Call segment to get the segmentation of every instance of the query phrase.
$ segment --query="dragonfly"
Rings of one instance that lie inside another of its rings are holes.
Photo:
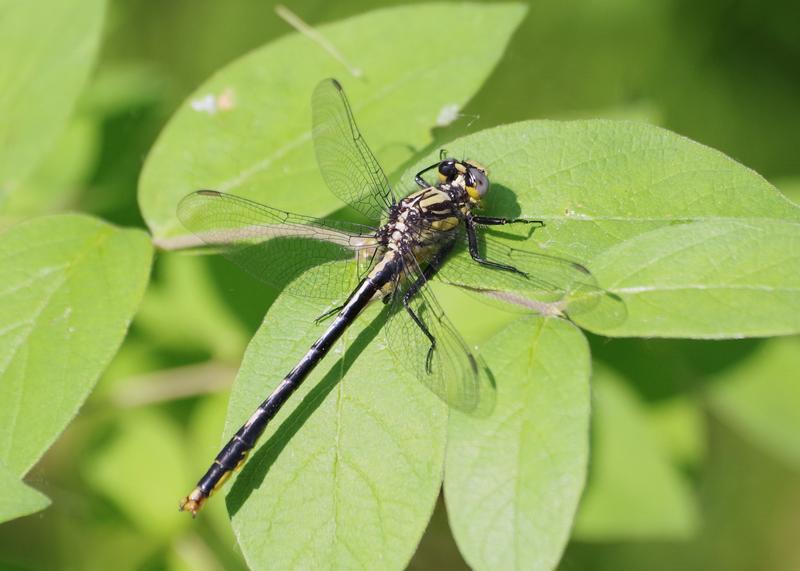
[[[386,346],[407,369],[449,406],[469,414],[488,415],[493,405],[494,382],[483,360],[468,345],[445,314],[428,284],[432,278],[504,299],[532,299],[567,312],[586,310],[607,292],[599,288],[590,272],[582,264],[541,253],[510,248],[483,231],[485,227],[521,224],[534,228],[545,225],[541,220],[480,215],[479,211],[490,186],[487,168],[475,160],[450,158],[442,151],[438,161],[417,173],[409,184],[413,190],[405,195],[393,188],[357,126],[348,100],[338,80],[323,80],[312,95],[312,137],[318,165],[330,191],[374,223],[365,225],[293,214],[236,196],[212,190],[199,190],[185,197],[178,206],[178,217],[184,225],[210,247],[266,283],[303,297],[328,301],[341,299],[345,301],[318,318],[318,322],[331,320],[320,337],[221,450],[193,490],[180,503],[180,508],[195,516],[206,502],[244,462],[272,419],[365,308],[377,299],[389,306],[385,328]],[[434,171],[436,183],[426,181]]]

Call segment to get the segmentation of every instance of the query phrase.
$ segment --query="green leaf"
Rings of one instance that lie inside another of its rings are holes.
[[[110,498],[137,528],[158,538],[168,537],[190,522],[177,509],[177,499],[189,475],[188,464],[183,445],[183,438],[177,426],[165,414],[143,409],[128,412],[109,428],[106,443],[89,458],[82,468],[85,478],[94,488]]]
[[[408,563],[426,527],[440,489],[446,430],[446,409],[438,399],[405,371],[385,348],[381,336],[382,316],[373,324],[379,307],[370,306],[293,396],[269,428],[227,495],[227,504],[241,548],[251,568],[402,568]],[[296,364],[325,327],[312,324],[325,308],[309,301],[282,295],[271,307],[260,330],[251,342],[232,392],[225,434],[231,435]]]
[[[473,158],[488,166],[493,185],[485,201],[486,214],[541,219],[547,224],[526,241],[530,228],[507,227],[487,230],[510,246],[567,258],[586,264],[603,287],[620,296],[627,307],[627,318],[614,321],[604,310],[572,316],[580,326],[605,335],[724,337],[788,333],[800,330],[800,270],[800,209],[760,176],[718,152],[655,126],[621,121],[591,120],[570,122],[528,121],[494,128],[459,139],[447,145],[449,154]],[[406,171],[406,178],[437,157],[433,152]]]
[[[776,220],[800,221],[800,209],[760,176],[717,151],[658,127],[641,123],[606,120],[562,121],[525,121],[482,131],[453,141],[446,146],[449,154],[476,159],[488,167],[492,186],[485,200],[486,211],[500,215],[529,217],[544,220],[548,226],[534,233],[535,240],[542,248],[588,261],[601,252],[631,238],[659,228],[699,221],[760,220],[765,226]],[[406,178],[438,158],[438,149],[406,170]]]
[[[580,540],[609,541],[624,539],[685,539],[693,534],[699,522],[693,499],[686,483],[672,464],[648,418],[648,411],[618,376],[606,368],[600,368],[593,373],[593,443],[589,482],[575,526],[575,537]]]
[[[712,383],[709,390],[710,402],[716,412],[750,441],[796,467],[800,467],[800,413],[800,385],[797,381],[797,373],[800,369],[800,337],[770,339],[764,342],[755,351],[731,369],[711,378]]]
[[[47,497],[24,483],[0,461],[0,499],[0,523],[31,514],[44,509],[51,503]]]
[[[495,335],[486,345],[483,353],[497,382],[498,394],[496,409],[490,418],[478,419],[452,413],[450,421],[445,484],[445,494],[451,526],[461,553],[474,569],[554,569],[566,544],[584,484],[588,457],[589,395],[589,362],[588,345],[578,329],[564,320],[529,317],[514,322]]]
[[[77,3],[66,3],[55,0],[32,2],[0,0],[0,152],[0,197],[7,192],[12,192],[55,141],[66,124],[70,112],[91,68],[99,42],[105,4],[102,0],[93,0]]]
[[[152,251],[148,236],[141,231],[120,229],[86,216],[64,215],[34,219],[5,231],[0,237],[0,332],[0,424],[0,458],[14,474],[23,475],[36,462],[76,413],[120,345],[148,281]]]
[[[800,223],[775,220],[719,220],[677,225],[655,230],[631,239],[601,254],[590,265],[600,283],[625,301],[629,318],[625,322],[605,333],[620,336],[656,336],[711,338],[731,338],[788,334],[800,331]],[[595,329],[591,316],[577,318],[579,324]]]
[[[83,116],[77,116],[70,121],[55,144],[26,179],[0,203],[0,210],[4,216],[21,218],[50,213],[65,209],[74,204],[84,182],[95,163],[100,144],[99,126],[93,119]]]
[[[175,208],[180,199],[195,189],[212,188],[260,200],[286,210],[313,215],[327,214],[343,205],[327,191],[317,168],[310,137],[310,95],[320,80],[333,75],[342,80],[361,130],[388,174],[432,140],[430,131],[445,106],[461,106],[478,90],[502,54],[509,37],[526,12],[521,4],[425,4],[382,9],[316,29],[364,73],[361,79],[349,77],[345,68],[310,38],[293,33],[252,52],[222,69],[190,96],[164,130],[148,158],[140,182],[139,195],[142,214],[157,239],[188,234],[175,217]],[[467,41],[453,41],[453,36],[442,29],[442,22],[458,22],[458,30],[476,30]]]

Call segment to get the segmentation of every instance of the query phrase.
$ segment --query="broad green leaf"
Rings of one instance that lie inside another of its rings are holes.
[[[589,358],[587,342],[578,330],[565,320],[529,317],[514,322],[497,333],[485,346],[483,353],[497,382],[498,396],[495,411],[488,419],[477,419],[454,413],[450,419],[446,469],[445,494],[451,527],[462,554],[473,569],[554,569],[567,541],[585,480],[588,456],[589,398]]]
[[[575,524],[575,537],[582,540],[609,541],[622,539],[687,538],[694,532],[698,524],[696,510],[688,486],[670,460],[647,417],[647,412],[644,406],[617,375],[604,367],[593,373],[593,423],[592,456],[588,486]]]
[[[36,218],[0,233],[0,342],[0,427],[0,458],[14,474],[21,476],[36,462],[75,414],[120,345],[148,282],[152,250],[148,237],[142,231],[121,229],[79,214]]]
[[[82,468],[84,478],[97,490],[109,498],[137,528],[158,538],[168,537],[189,523],[177,509],[182,488],[189,477],[188,464],[181,434],[177,426],[164,413],[147,409],[139,409],[125,414],[109,429],[107,440],[101,448],[95,451]]]
[[[37,512],[44,509],[50,504],[50,500],[44,495],[29,486],[19,479],[19,477],[7,469],[4,464],[0,462],[0,523]]]
[[[255,452],[239,474],[226,498],[240,546],[251,568],[333,568],[400,569],[408,563],[430,518],[441,484],[446,428],[446,407],[386,351],[380,327],[382,318],[368,326],[381,308],[370,306],[293,396],[268,429]],[[231,435],[298,362],[326,325],[313,326],[313,320],[326,309],[316,303],[282,295],[268,311],[264,324],[251,342],[232,393],[225,433]]]
[[[84,116],[77,116],[70,121],[53,147],[24,181],[0,203],[0,211],[4,217],[19,218],[40,214],[54,213],[73,205],[90,170],[94,165],[100,142],[99,125],[91,118]]]
[[[0,128],[0,203],[7,192],[13,192],[35,164],[49,149],[61,132],[90,71],[99,42],[105,4],[103,0],[92,0],[76,3],[66,3],[55,0],[31,2],[1,0],[0,5]]]
[[[605,333],[622,336],[654,336],[717,338],[781,335],[800,331],[800,223],[751,219],[706,221],[665,227],[633,238],[601,254],[590,265],[600,283],[624,300],[628,317],[625,322]],[[602,325],[596,326],[589,314],[585,319],[578,315],[577,322],[591,329],[602,329]]]
[[[529,312],[511,311],[504,311],[505,306],[496,306],[487,304],[485,296],[468,292],[464,289],[447,285],[436,281],[431,281],[430,286],[440,302],[443,309],[451,320],[458,331],[469,345],[481,345],[500,330]]]
[[[543,220],[547,225],[533,234],[534,241],[547,252],[568,255],[585,262],[607,249],[633,237],[659,228],[692,222],[737,219],[757,220],[766,226],[775,220],[800,221],[800,209],[760,176],[717,151],[655,126],[625,121],[584,120],[567,122],[545,121],[525,121],[482,131],[456,140],[446,145],[449,154],[476,159],[488,167],[492,185],[485,201],[486,213],[508,216],[520,216]],[[406,170],[405,178],[439,157],[437,150]],[[506,226],[501,233],[512,231]]]
[[[222,69],[190,96],[164,130],[148,158],[140,181],[139,200],[144,217],[157,239],[188,234],[175,217],[175,207],[182,197],[196,189],[211,188],[250,197],[290,211],[318,215],[340,208],[343,204],[326,190],[316,164],[310,133],[310,100],[313,89],[323,78],[334,76],[342,81],[364,136],[389,174],[432,140],[431,131],[444,107],[462,105],[478,90],[502,54],[510,36],[526,12],[521,4],[478,5],[480,4],[428,4],[387,8],[319,27],[317,31],[364,72],[361,78],[350,77],[346,68],[308,37],[292,33],[251,53]],[[458,22],[458,38],[467,30],[468,41],[454,41],[452,34],[443,33],[442,22]]]
[[[605,335],[637,335],[719,337],[788,333],[800,329],[800,290],[797,286],[800,209],[754,172],[718,152],[655,126],[621,121],[593,120],[568,122],[528,121],[494,128],[459,139],[447,145],[449,154],[473,158],[488,166],[493,185],[485,201],[486,214],[541,219],[547,224],[526,241],[530,228],[508,227],[487,230],[511,246],[568,258],[588,265],[602,287],[620,296],[627,307],[627,317],[614,321],[601,311],[573,316],[581,326]],[[436,158],[435,152],[405,171],[406,178]]]
[[[800,337],[767,339],[757,350],[734,368],[712,377],[709,392],[710,402],[714,410],[747,439],[794,466],[800,467],[800,387],[797,376],[800,369]]]

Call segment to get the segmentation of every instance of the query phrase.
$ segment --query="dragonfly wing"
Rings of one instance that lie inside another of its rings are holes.
[[[387,178],[357,127],[353,114],[341,85],[335,79],[325,79],[317,86],[312,97],[312,111],[313,137],[318,165],[325,181],[332,193],[373,221],[378,222],[395,200]]]
[[[426,327],[436,341],[432,352],[430,340],[406,310],[402,300],[409,283],[421,277],[422,273],[416,268],[406,268],[406,279],[399,282],[392,295],[390,313],[385,329],[386,343],[396,359],[443,401],[457,410],[478,416],[488,415],[494,407],[495,397],[494,382],[488,369],[478,354],[472,351],[445,314],[429,287],[423,285],[409,301],[409,307]]]
[[[215,252],[223,255],[263,282],[297,295],[330,301],[344,299],[368,270],[376,249],[373,238],[374,230],[366,226],[343,222],[311,218],[282,211],[239,197],[215,191],[200,190],[189,195],[179,203],[177,214],[181,222]]]
[[[479,240],[479,252],[486,260],[514,267],[526,275],[504,270],[484,267],[470,257],[466,240],[458,240],[453,252],[438,275],[443,281],[469,290],[478,291],[500,300],[532,309],[540,313],[554,315],[573,315],[598,310],[600,305],[610,321],[621,322],[625,317],[625,308],[621,300],[598,285],[596,279],[586,267],[575,261],[535,250],[535,244],[528,242],[525,250],[512,247],[483,232]]]

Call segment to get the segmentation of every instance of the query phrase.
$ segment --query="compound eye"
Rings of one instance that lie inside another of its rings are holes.
[[[489,182],[487,177],[483,171],[476,168],[469,168],[469,174],[471,179],[468,190],[470,196],[478,200],[484,197],[489,187]]]
[[[446,159],[441,161],[438,168],[439,177],[441,182],[449,182],[457,175],[457,171],[455,165],[455,159]]]

